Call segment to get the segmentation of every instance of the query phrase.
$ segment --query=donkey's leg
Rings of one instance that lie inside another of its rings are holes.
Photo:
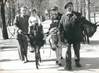
[[[72,70],[72,68],[71,63],[72,65],[71,58],[71,44],[68,44],[68,46],[65,57],[65,65],[64,69],[67,70]]]
[[[38,69],[39,62],[37,61],[39,61],[38,56],[38,47],[36,46],[34,47],[35,53],[35,60],[36,68]]]
[[[37,44],[36,49],[36,53],[38,62],[38,66],[40,61],[41,62],[40,50],[40,48]]]
[[[88,44],[90,44],[90,40],[88,35],[87,34],[86,39]]]
[[[38,49],[39,59],[41,63],[41,57],[40,50],[40,46]]]

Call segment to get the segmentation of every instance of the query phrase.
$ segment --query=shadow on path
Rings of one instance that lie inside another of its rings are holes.
[[[99,45],[99,40],[91,40],[89,45]]]
[[[73,60],[72,64],[72,68],[73,70],[71,71],[76,71],[85,70],[98,69],[99,69],[99,57],[95,58],[81,58],[81,61],[82,67],[79,68],[75,67],[74,60]],[[63,69],[58,69],[58,71],[66,71]],[[64,63],[63,66],[64,68],[65,61],[62,63]]]
[[[13,61],[18,61],[18,59],[3,59],[1,60],[0,61],[0,62],[4,62]]]

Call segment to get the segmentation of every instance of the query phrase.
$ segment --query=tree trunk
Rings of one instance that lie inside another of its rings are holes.
[[[8,36],[6,23],[5,18],[5,4],[3,2],[3,0],[2,0],[1,9],[1,13],[2,25],[2,31],[3,39],[8,39]]]
[[[96,24],[96,13],[95,10],[96,12],[95,6],[94,4],[94,21]]]
[[[85,18],[86,14],[85,10],[86,6],[85,8],[86,5],[85,0],[79,0],[80,2],[80,11],[83,17],[84,16]]]
[[[79,9],[78,2],[79,4],[78,0],[74,0],[74,10],[78,12],[79,10]]]
[[[90,0],[86,0],[87,6],[87,18],[90,22],[91,21],[90,18]]]
[[[83,14],[85,18],[86,14],[86,9],[85,11],[86,5],[85,0],[84,1],[83,4],[84,2],[83,6],[84,8],[83,13],[85,14]]]

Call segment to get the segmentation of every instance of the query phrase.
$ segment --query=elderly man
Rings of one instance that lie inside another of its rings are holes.
[[[27,9],[26,7],[21,7],[20,10],[20,14],[16,15],[15,20],[14,18],[14,23],[16,26],[18,30],[17,31],[17,39],[19,43],[19,47],[20,46],[18,49],[20,58],[25,64],[28,60],[27,57],[27,46],[28,48],[27,36],[23,34],[27,34],[28,32],[28,24],[29,26],[28,21],[29,17],[26,13]]]
[[[82,40],[81,29],[82,25],[80,23],[80,18],[82,17],[80,13],[74,11],[73,8],[73,4],[74,3],[70,2],[66,4],[65,7],[66,11],[64,15],[62,17],[60,21],[59,29],[60,31],[60,35],[63,35],[64,40],[63,41],[65,40],[65,42],[66,40],[69,45],[69,47],[68,46],[69,49],[67,49],[66,58],[66,63],[69,63],[72,61],[69,61],[70,59],[69,55],[69,51],[67,51],[71,49],[69,48],[71,46],[72,43],[73,45],[75,56],[75,61],[76,67],[81,67],[80,60],[80,43]],[[65,66],[65,70],[66,68],[70,70],[71,68],[72,67],[67,64]],[[69,60],[67,60],[68,58]],[[67,67],[69,66],[69,68]]]

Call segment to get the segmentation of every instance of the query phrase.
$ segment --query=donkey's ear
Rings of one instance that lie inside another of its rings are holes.
[[[99,22],[96,22],[95,25],[98,26],[99,26]]]
[[[98,22],[97,24],[96,22],[96,26],[99,26]]]

